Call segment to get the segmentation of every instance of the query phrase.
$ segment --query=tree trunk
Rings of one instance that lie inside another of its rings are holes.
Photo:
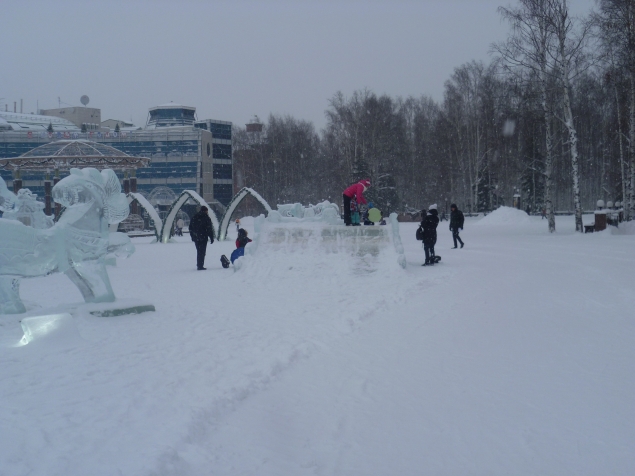
[[[579,160],[577,132],[573,120],[570,97],[569,71],[567,58],[565,56],[565,41],[564,34],[560,34],[560,53],[562,61],[561,71],[561,78],[563,90],[563,100],[565,125],[567,129],[571,160],[572,169],[573,191],[573,197],[575,213],[575,221],[576,231],[583,232],[582,215],[582,211],[580,199],[580,183]]]
[[[622,206],[626,211],[627,207],[627,187],[624,166],[624,157],[622,137],[622,133],[620,111],[620,104],[617,83],[614,83],[614,89],[616,100],[617,119],[618,131],[619,153],[620,166],[621,176],[622,200]]]
[[[632,65],[630,75],[630,111],[629,150],[629,156],[630,180],[628,181],[629,185],[629,205],[627,214],[629,220],[635,218],[635,71],[633,71],[634,67]]]

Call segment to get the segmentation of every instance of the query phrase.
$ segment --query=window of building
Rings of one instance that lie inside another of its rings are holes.
[[[227,159],[232,160],[232,146],[223,144],[213,144],[213,159]]]
[[[225,179],[232,180],[232,164],[213,164],[213,179]]]
[[[224,205],[227,206],[230,202],[233,197],[233,185],[229,184],[214,184],[213,189],[214,193],[214,198]]]

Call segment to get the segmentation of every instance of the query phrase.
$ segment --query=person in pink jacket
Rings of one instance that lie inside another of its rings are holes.
[[[344,215],[345,226],[351,226],[351,213],[350,206],[351,198],[355,197],[358,204],[362,203],[366,205],[367,201],[363,195],[363,191],[364,192],[370,187],[371,183],[369,179],[363,179],[347,188],[343,193]]]

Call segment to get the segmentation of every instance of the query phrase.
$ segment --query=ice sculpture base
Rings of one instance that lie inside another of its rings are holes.
[[[147,303],[143,304],[137,304],[132,306],[128,304],[120,305],[115,307],[111,306],[109,308],[91,311],[90,312],[91,315],[99,317],[114,317],[118,316],[139,314],[147,312],[155,312],[156,310],[154,305]]]
[[[123,299],[119,299],[113,302],[95,303],[71,303],[49,308],[41,308],[33,309],[19,317],[22,322],[28,318],[44,316],[45,315],[70,314],[74,319],[82,316],[89,317],[93,316],[98,317],[109,317],[131,315],[139,314],[147,312],[155,312],[156,308],[153,304],[147,301],[133,298],[127,298]]]
[[[71,347],[82,340],[73,322],[73,317],[68,313],[53,313],[48,314],[23,318],[20,322],[24,335],[19,344],[26,345],[34,341],[41,341],[56,347]]]

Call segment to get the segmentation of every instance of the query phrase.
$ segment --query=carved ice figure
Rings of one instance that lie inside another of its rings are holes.
[[[37,196],[28,189],[21,189],[17,196],[8,190],[4,181],[0,178],[0,209],[3,213],[2,218],[10,220],[16,220],[27,226],[39,229],[46,229],[53,226],[53,220],[43,212],[44,206],[41,202],[37,202]],[[19,302],[19,279],[8,277],[0,276],[0,313],[3,313],[3,308],[7,307],[8,311],[13,312],[24,312],[24,306],[20,303],[16,301],[14,297],[17,296]],[[1,303],[7,302],[6,306]],[[5,298],[5,296],[12,296],[9,298]]]
[[[308,219],[312,221],[324,221],[331,222],[333,216],[339,216],[339,209],[338,205],[328,201],[324,201],[315,205],[309,205],[309,207],[304,207],[301,203],[277,205],[277,212],[284,218],[293,218]]]
[[[107,169],[100,172],[94,168],[72,169],[70,175],[61,180],[53,189],[53,199],[66,208],[57,223],[51,228],[35,228],[15,219],[0,218],[0,314],[20,313],[26,310],[19,296],[19,278],[42,276],[57,272],[64,272],[78,287],[86,302],[113,302],[115,298],[106,270],[104,259],[107,253],[114,253],[120,256],[128,256],[134,252],[134,247],[124,233],[109,233],[109,224],[115,224],[125,219],[129,212],[128,203],[114,171]],[[12,210],[8,214],[14,213],[19,201],[17,196]],[[39,223],[37,219],[32,219],[31,224]]]
[[[0,211],[5,212],[13,208],[15,199],[16,198],[14,194],[8,190],[6,184],[2,178],[0,178]]]
[[[44,229],[51,228],[54,223],[52,218],[47,216],[44,212],[45,205],[37,200],[37,195],[33,194],[29,189],[20,189],[17,195],[13,195],[11,208],[6,207],[2,218],[17,220],[25,225],[38,229]]]

